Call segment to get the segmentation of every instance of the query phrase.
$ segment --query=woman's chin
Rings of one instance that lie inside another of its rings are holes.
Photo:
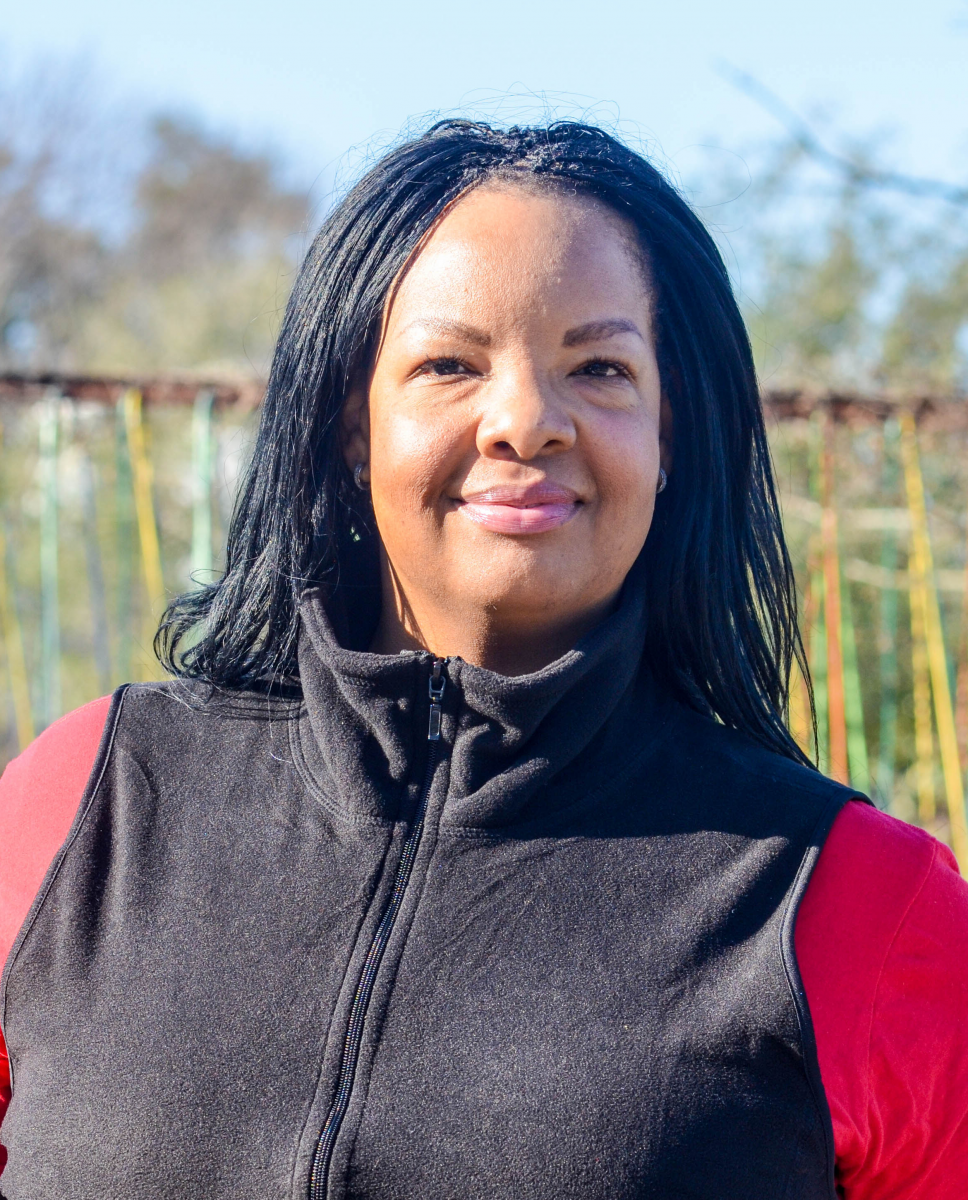
[[[562,562],[542,564],[532,556],[530,561],[509,563],[506,558],[483,565],[477,562],[455,573],[462,586],[454,588],[455,606],[467,610],[468,604],[476,612],[487,615],[488,625],[515,630],[540,629],[580,620],[586,610],[595,608],[600,602],[598,590],[585,572],[576,566],[562,570]]]

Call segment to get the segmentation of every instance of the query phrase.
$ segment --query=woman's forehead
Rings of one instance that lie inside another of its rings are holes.
[[[391,324],[398,328],[430,309],[502,311],[524,306],[550,312],[557,308],[597,307],[606,301],[639,310],[650,307],[648,283],[641,249],[632,225],[595,198],[546,190],[538,191],[503,184],[476,189],[456,204],[442,219],[411,262],[393,295]]]

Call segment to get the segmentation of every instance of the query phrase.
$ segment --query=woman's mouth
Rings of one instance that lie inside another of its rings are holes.
[[[478,524],[494,532],[517,535],[542,533],[562,526],[575,516],[582,503],[573,490],[545,482],[526,486],[501,486],[463,496],[457,502],[458,512]]]

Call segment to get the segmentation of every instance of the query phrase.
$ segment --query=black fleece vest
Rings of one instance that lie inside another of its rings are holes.
[[[530,676],[509,679],[452,659],[435,669],[429,655],[378,656],[347,650],[335,641],[317,596],[303,605],[300,700],[209,693],[177,683],[131,686],[117,694],[79,814],[10,956],[4,978],[3,1027],[13,1066],[13,1098],[1,1133],[10,1158],[0,1186],[8,1200],[534,1200],[832,1200],[832,1131],[793,947],[793,918],[821,844],[848,791],[675,704],[639,670],[642,612],[634,597],[563,659]]]

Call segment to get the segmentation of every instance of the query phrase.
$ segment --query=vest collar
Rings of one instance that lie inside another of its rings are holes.
[[[468,827],[495,827],[519,819],[543,787],[566,776],[583,778],[622,749],[605,730],[611,716],[629,700],[643,674],[640,667],[646,624],[639,564],[628,577],[617,608],[571,650],[539,671],[511,678],[454,658],[446,659],[441,748],[450,768],[443,822]],[[339,643],[318,589],[305,593],[300,609],[301,627],[298,656],[304,706],[299,730],[300,758],[323,798],[353,820],[394,820],[411,812],[421,788],[428,747],[429,681],[434,657],[424,651],[382,655],[348,649]]]

